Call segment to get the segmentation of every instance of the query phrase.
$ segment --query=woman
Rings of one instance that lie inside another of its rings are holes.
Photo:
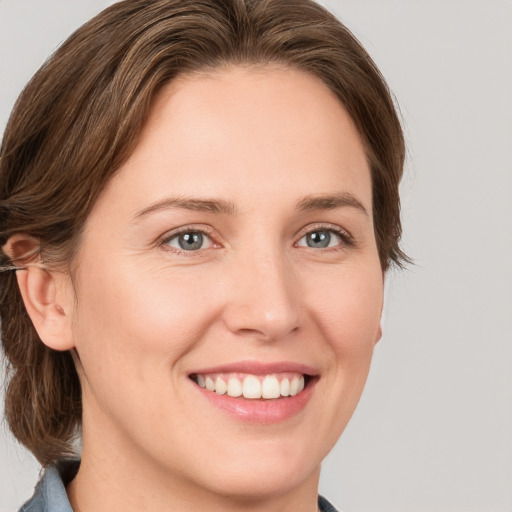
[[[3,347],[12,368],[5,413],[14,434],[47,469],[33,497],[22,510],[260,510],[329,511],[335,508],[317,494],[320,464],[346,426],[363,389],[375,344],[379,339],[384,274],[391,263],[401,264],[398,184],[402,175],[404,151],[402,131],[386,84],[366,52],[340,22],[312,1],[246,0],[128,0],[111,6],[72,35],[31,81],[19,99],[5,132],[0,167],[1,318]],[[79,463],[74,441],[79,437],[82,445]]]

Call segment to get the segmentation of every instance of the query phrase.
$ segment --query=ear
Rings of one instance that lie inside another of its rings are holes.
[[[70,278],[65,272],[46,269],[42,263],[39,254],[39,241],[28,235],[18,234],[11,237],[2,248],[18,268],[16,275],[19,288],[27,312],[42,342],[52,349],[61,351],[72,349],[74,345],[72,330],[71,314],[73,310],[73,297]]]
[[[381,340],[382,336],[382,326],[380,322],[378,328],[374,342],[375,345]]]
[[[383,285],[383,289],[380,319],[379,323],[374,342],[375,346],[382,338],[383,334],[383,330],[382,326],[385,320],[385,313],[386,315],[385,305],[387,302],[386,296],[388,295],[388,286],[385,274],[383,272],[382,276],[384,287]]]

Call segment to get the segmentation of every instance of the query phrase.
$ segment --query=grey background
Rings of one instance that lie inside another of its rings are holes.
[[[324,465],[320,491],[346,512],[474,512],[512,511],[512,163],[512,2],[508,0],[323,0],[361,40],[384,73],[401,106],[409,148],[407,175],[403,184],[404,247],[416,259],[416,267],[388,276],[383,339],[377,349],[367,388],[351,423]],[[111,2],[103,0],[0,0],[0,133],[18,93],[40,64],[70,32]],[[31,494],[39,469],[33,458],[15,443],[4,425],[0,430],[0,512],[14,511]]]

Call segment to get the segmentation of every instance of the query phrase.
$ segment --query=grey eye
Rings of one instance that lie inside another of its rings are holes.
[[[319,230],[313,231],[309,233],[302,237],[298,245],[313,248],[321,249],[335,246],[340,244],[341,238],[339,234],[332,230],[326,230]]]
[[[201,232],[197,231],[191,231],[187,232],[183,232],[173,236],[167,241],[167,245],[179,249],[186,251],[195,251],[209,247],[211,245],[211,241],[208,236]]]

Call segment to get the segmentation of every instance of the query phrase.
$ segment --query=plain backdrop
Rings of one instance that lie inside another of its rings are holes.
[[[388,275],[383,338],[377,348],[368,384],[353,419],[324,465],[320,491],[346,512],[512,512],[512,35],[512,4],[511,0],[325,0],[321,3],[332,9],[363,43],[386,77],[400,104],[409,148],[406,176],[403,186],[404,247],[417,263],[406,271]],[[43,61],[72,31],[111,2],[104,0],[0,0],[0,134],[20,89]],[[40,470],[32,456],[19,447],[2,424],[0,428],[0,512],[15,511],[31,494]]]

